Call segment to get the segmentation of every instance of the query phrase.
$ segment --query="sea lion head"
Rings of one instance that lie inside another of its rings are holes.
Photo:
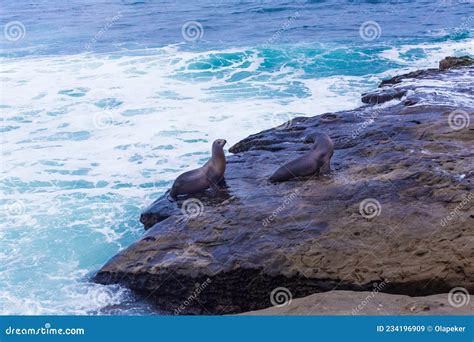
[[[225,139],[218,139],[214,141],[212,147],[212,154],[213,158],[220,159],[225,159],[224,154],[223,148],[224,146],[227,142]]]
[[[217,147],[223,148],[227,142],[225,139],[218,139],[213,142],[213,149]]]

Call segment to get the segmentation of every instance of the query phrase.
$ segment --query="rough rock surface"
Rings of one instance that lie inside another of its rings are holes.
[[[261,310],[241,314],[244,315],[414,315],[471,315],[474,311],[474,296],[466,297],[466,304],[458,307],[449,304],[448,294],[440,294],[422,297],[414,297],[381,293],[376,293],[365,291],[360,292],[350,291],[329,291],[327,292],[314,294],[303,298],[293,299],[286,305],[279,307],[276,306]]]
[[[464,56],[462,57],[446,57],[445,59],[441,60],[439,64],[439,68],[440,70],[444,70],[453,68],[469,66],[474,64],[474,59],[468,56]]]
[[[146,209],[140,219],[148,229],[142,238],[112,258],[95,276],[95,281],[105,284],[122,283],[155,303],[160,309],[184,313],[230,314],[271,307],[270,293],[277,287],[288,288],[294,298],[331,290],[371,291],[375,282],[389,282],[382,292],[415,296],[446,293],[455,287],[463,287],[474,294],[474,222],[472,182],[474,174],[474,131],[472,126],[474,110],[474,66],[441,71],[427,70],[396,77],[382,83],[381,87],[366,96],[368,105],[353,110],[295,119],[288,124],[250,136],[231,147],[226,174],[226,184],[219,194],[205,193],[195,197],[201,202],[169,202],[164,196]],[[268,183],[267,177],[282,164],[308,150],[311,142],[308,136],[316,130],[329,134],[335,144],[331,175],[321,177],[316,176],[277,184]],[[204,205],[198,217],[184,215],[195,203]]]

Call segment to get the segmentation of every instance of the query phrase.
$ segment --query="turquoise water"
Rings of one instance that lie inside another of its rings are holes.
[[[375,87],[381,79],[405,71],[434,66],[446,55],[474,54],[472,31],[474,5],[470,2],[324,2],[199,2],[184,6],[167,2],[102,2],[92,5],[84,0],[55,5],[52,1],[39,1],[33,6],[11,1],[4,5],[1,25],[19,21],[20,37],[4,34],[1,41],[1,124],[2,146],[0,190],[0,314],[53,314],[148,313],[149,307],[136,301],[127,290],[116,286],[102,286],[91,283],[90,278],[99,267],[117,252],[141,236],[143,229],[138,219],[141,209],[164,192],[179,173],[203,163],[209,156],[210,143],[217,138],[226,138],[230,146],[248,135],[282,123],[296,116],[308,116],[360,106],[360,93]],[[191,19],[202,24],[202,36],[194,41],[182,34],[182,25]],[[372,41],[361,35],[360,26],[374,20],[379,26]]]

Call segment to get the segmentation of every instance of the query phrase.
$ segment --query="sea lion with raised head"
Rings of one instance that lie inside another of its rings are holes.
[[[223,139],[218,139],[213,142],[212,147],[212,157],[201,167],[184,173],[177,177],[177,178],[174,182],[170,192],[170,197],[175,199],[180,195],[187,195],[203,191],[207,189],[216,187],[223,179],[226,166],[226,161],[223,148],[227,141]]]
[[[330,160],[333,154],[334,149],[334,145],[330,137],[323,133],[317,133],[311,134],[311,138],[314,138],[314,143],[310,151],[302,156],[288,162],[279,168],[270,176],[269,180],[272,182],[282,182],[293,178],[314,175],[319,171],[320,175],[328,173],[330,170]]]

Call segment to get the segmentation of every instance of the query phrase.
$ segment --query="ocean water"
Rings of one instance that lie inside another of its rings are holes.
[[[433,67],[446,55],[474,55],[474,2],[469,0],[415,1],[206,1],[181,2],[161,1],[96,1],[78,0],[59,2],[50,0],[20,1],[6,0],[1,5],[0,66],[1,155],[0,164],[0,314],[144,314],[153,312],[146,303],[139,302],[125,288],[93,284],[89,279],[105,261],[142,235],[143,229],[138,220],[140,210],[163,193],[180,172],[198,166],[208,158],[212,141],[217,138],[228,139],[228,147],[250,134],[282,123],[296,116],[309,116],[358,107],[361,92],[374,88],[382,78],[420,68]]]

